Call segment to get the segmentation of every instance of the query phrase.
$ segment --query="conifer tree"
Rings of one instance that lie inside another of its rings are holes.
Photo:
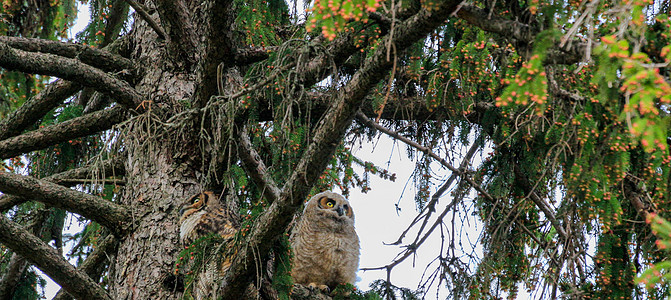
[[[671,28],[669,0],[588,1],[450,0],[399,1],[363,0],[317,0],[304,4],[274,0],[157,0],[3,1],[0,17],[0,299],[38,299],[44,283],[35,270],[40,269],[61,287],[56,299],[191,299],[191,282],[209,256],[229,256],[233,264],[217,284],[224,300],[251,297],[294,299],[325,297],[420,299],[428,286],[444,288],[452,299],[511,299],[523,294],[536,298],[601,299],[661,299],[669,295],[668,222],[671,217],[670,181]],[[287,235],[292,219],[309,196],[326,189],[369,191],[371,175],[394,181],[396,170],[361,160],[351,151],[359,142],[378,139],[382,135],[397,140],[417,163],[413,176],[417,216],[395,244],[404,246],[396,259],[379,268],[390,273],[400,263],[413,256],[429,236],[442,236],[443,244],[418,291],[397,287],[384,276],[366,293],[344,285],[330,296],[292,285]],[[186,247],[179,244],[178,203],[203,190],[228,190],[243,222],[233,242],[207,236]],[[80,2],[89,3],[91,22],[73,38],[68,37]],[[463,245],[458,235],[470,219],[481,224],[473,245]],[[85,224],[81,232],[66,234],[64,229],[73,218]]]

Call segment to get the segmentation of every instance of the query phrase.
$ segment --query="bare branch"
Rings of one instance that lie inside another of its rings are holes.
[[[54,76],[69,80],[94,89],[98,91],[109,95],[121,104],[130,109],[135,109],[142,101],[143,97],[133,88],[126,82],[109,75],[101,70],[80,62],[75,59],[65,58],[57,55],[29,52],[18,50],[7,45],[6,43],[0,42],[0,66],[10,70]]]
[[[462,177],[472,158],[479,148],[480,144],[479,142],[480,138],[476,138],[464,157],[459,167],[461,174],[459,173],[452,172],[450,176],[438,190],[432,195],[431,199],[418,214],[417,216],[395,242],[389,245],[396,245],[400,244],[405,236],[410,230],[420,219],[424,219],[424,221],[418,230],[417,237],[412,244],[416,244],[431,215],[435,210],[435,206],[442,195],[452,185],[453,181],[457,179],[458,176]],[[362,118],[358,115],[357,113],[357,118]]]
[[[254,224],[246,242],[247,247],[238,252],[222,284],[221,291],[224,299],[235,299],[243,293],[254,274],[254,269],[247,266],[253,265],[258,257],[265,258],[275,238],[285,231],[293,216],[298,210],[342,139],[369,90],[379,82],[390,70],[393,62],[386,60],[387,42],[379,46],[365,64],[339,92],[332,100],[332,104],[318,125],[313,139],[290,177],[285,184],[280,199],[272,203]],[[416,15],[397,26],[391,38],[397,49],[403,50],[441,25],[454,10],[461,1],[444,1],[437,3],[430,11],[423,9]]]
[[[131,215],[128,210],[124,207],[101,198],[81,192],[70,189],[44,180],[40,180],[29,176],[25,176],[4,172],[0,172],[0,191],[9,194],[17,195],[52,206],[65,209],[69,211],[74,212],[99,223],[108,228],[113,232],[120,235],[124,233],[130,226],[130,219]]]
[[[539,209],[543,212],[545,216],[555,228],[560,236],[564,241],[569,241],[569,236],[564,227],[557,219],[553,211],[552,207],[541,198],[535,191],[533,186],[528,178],[523,174],[519,164],[514,163],[513,168],[513,173],[514,171],[516,181],[522,189],[527,194],[527,198],[530,198]]]
[[[165,40],[167,37],[167,35],[163,29],[147,12],[147,10],[144,5],[140,4],[133,0],[125,0],[140,16],[143,20],[147,22],[152,29],[157,33],[160,38]]]
[[[0,215],[0,241],[15,252],[19,253],[55,281],[69,293],[79,299],[112,299],[101,286],[97,284],[88,276],[81,271],[77,270],[57,253],[54,249],[48,246],[37,237],[29,233],[19,225],[7,219],[4,215]],[[0,172],[0,177],[6,173]]]
[[[247,174],[257,186],[258,189],[262,191],[264,196],[269,203],[275,202],[280,196],[281,192],[272,178],[269,174],[265,165],[261,158],[253,147],[245,129],[244,128],[235,136],[239,136],[239,140],[237,144],[238,148],[238,156],[242,162],[244,168]]]
[[[57,80],[39,93],[31,98],[6,118],[0,122],[0,141],[18,135],[29,126],[38,121],[45,113],[54,108],[81,89],[80,85],[67,81],[61,80]]]
[[[112,72],[124,70],[130,70],[134,69],[134,65],[131,60],[104,50],[79,44],[69,43],[36,38],[11,37],[7,36],[0,36],[0,43],[5,43],[11,47],[24,51],[46,53],[73,59],[77,59],[82,62],[89,65],[107,72]]]
[[[108,235],[99,243],[97,247],[77,269],[82,271],[95,281],[98,281],[100,277],[105,270],[105,264],[113,253],[115,253],[119,243],[113,235]],[[74,298],[62,289],[57,293],[52,300],[70,300]]]
[[[126,173],[122,163],[118,160],[114,159],[110,159],[103,161],[99,164],[95,164],[70,170],[43,178],[44,180],[68,187],[74,185],[73,183],[68,181],[68,179],[75,178],[88,178],[97,173],[108,176],[113,175],[118,176],[122,176]],[[3,213],[14,206],[30,200],[22,197],[6,194],[0,196],[0,213]]]
[[[424,153],[437,161],[442,165],[454,173],[459,175],[483,196],[492,201],[495,199],[478,184],[471,179],[467,174],[451,165],[444,159],[433,152],[428,148],[417,143],[403,136],[396,132],[390,130],[376,123],[364,115],[364,114],[360,112],[356,115],[362,122],[394,138],[399,140],[408,145]]]
[[[235,64],[239,66],[243,66],[247,65],[267,59],[269,57],[269,53],[275,52],[276,47],[256,47],[252,48],[248,48],[242,49],[238,51],[235,56]]]
[[[31,131],[15,137],[0,141],[0,159],[7,159],[21,154],[40,149],[75,138],[86,136],[110,129],[114,125],[124,121],[125,117],[125,110],[118,106],[113,108],[92,113],[57,124]]]

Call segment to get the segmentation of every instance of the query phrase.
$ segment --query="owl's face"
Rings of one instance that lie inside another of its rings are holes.
[[[354,223],[354,215],[352,207],[346,199],[338,193],[328,192],[323,192],[316,195],[310,200],[306,206],[306,211],[309,210],[314,209],[316,214],[320,216],[329,218],[338,221],[346,223]]]
[[[188,218],[194,214],[202,210],[207,206],[209,201],[215,197],[214,193],[210,191],[205,191],[205,192],[197,194],[191,197],[181,205],[179,213],[180,215],[180,223],[184,222]]]

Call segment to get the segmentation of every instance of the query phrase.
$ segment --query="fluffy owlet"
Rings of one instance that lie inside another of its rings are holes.
[[[219,234],[225,240],[233,238],[239,227],[239,220],[235,212],[222,203],[226,199],[219,199],[215,193],[211,191],[205,191],[191,197],[180,206],[180,217],[179,221],[180,229],[180,240],[182,244],[186,246],[190,245],[199,238],[215,233]],[[203,269],[199,271],[194,283],[192,295],[197,299],[216,299],[220,279],[223,278],[231,263],[228,258],[222,261],[212,258],[204,264]]]
[[[354,227],[354,213],[348,201],[342,195],[328,191],[313,196],[306,204],[303,214],[294,228],[291,238],[291,244],[294,254],[292,265],[292,276],[295,283],[319,288],[323,290],[335,288],[338,284],[355,283],[359,260],[359,240]]]

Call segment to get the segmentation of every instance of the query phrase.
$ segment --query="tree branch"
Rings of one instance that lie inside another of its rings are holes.
[[[143,20],[147,22],[151,28],[155,31],[160,38],[165,40],[168,36],[163,29],[148,13],[144,5],[140,4],[133,0],[125,0],[140,16]]]
[[[57,106],[67,98],[73,95],[82,88],[80,85],[67,81],[61,80],[57,80],[39,93],[31,98],[13,112],[6,118],[0,122],[0,141],[19,134],[37,121],[49,111]]]
[[[97,248],[93,251],[77,269],[80,270],[90,277],[95,282],[97,282],[102,274],[105,270],[104,265],[115,252],[118,246],[118,242],[114,236],[110,234],[99,243]],[[69,300],[73,299],[72,296],[62,289],[57,293],[52,300]]]
[[[29,52],[18,50],[7,45],[6,43],[0,42],[0,66],[10,70],[54,76],[75,82],[87,87],[90,87],[98,91],[109,95],[121,104],[130,109],[135,109],[142,101],[143,97],[133,88],[126,82],[109,75],[101,70],[80,62],[77,60],[49,54]]]
[[[103,39],[99,46],[101,48],[103,48],[111,43],[116,40],[120,33],[123,28],[123,23],[126,19],[129,12],[129,5],[123,0],[114,0],[109,2],[110,8],[106,16],[106,20],[105,25]]]
[[[456,168],[444,159],[433,152],[428,148],[417,143],[405,137],[394,131],[392,131],[376,123],[364,115],[363,113],[359,112],[357,116],[363,123],[380,131],[424,153],[437,161],[452,172],[459,175],[483,196],[491,201],[496,200],[478,184],[471,179],[468,175],[461,170]]]
[[[125,170],[122,163],[116,159],[110,159],[103,161],[99,164],[94,164],[70,170],[43,178],[44,180],[68,187],[75,185],[67,180],[69,179],[74,178],[89,178],[94,176],[98,173],[104,175],[112,175],[121,176],[125,175]],[[26,202],[30,200],[19,196],[5,194],[0,196],[0,213],[3,213],[16,205]]]
[[[488,12],[483,9],[468,5],[463,5],[457,12],[458,17],[486,31],[498,34],[505,37],[522,43],[529,44],[533,43],[537,33],[527,24],[511,20],[496,16],[490,16]],[[587,48],[587,44],[576,39],[571,47],[553,48],[550,51],[545,59],[545,64],[573,64],[581,61]]]
[[[25,258],[19,255],[16,252],[12,254],[8,264],[7,264],[4,276],[0,280],[0,299],[13,299],[14,297],[15,288],[29,265]],[[32,222],[26,229],[36,236],[41,236],[45,228],[44,223],[48,216],[50,210],[46,209],[37,210],[30,213],[33,218]]]
[[[390,70],[392,63],[386,59],[387,43],[382,43],[363,66],[339,92],[332,100],[332,104],[318,125],[315,135],[291,176],[285,184],[279,199],[271,204],[254,224],[246,242],[246,247],[238,252],[221,286],[221,293],[224,299],[234,299],[239,298],[254,275],[254,268],[249,268],[258,257],[265,258],[275,238],[284,232],[292,218],[308,195],[310,190],[324,169],[351,123],[366,95]],[[441,25],[454,10],[461,1],[443,1],[437,3],[430,11],[423,9],[417,14],[397,26],[393,36],[389,37],[397,49],[403,50]]]
[[[125,120],[124,108],[118,106],[113,108],[92,113],[60,123],[25,133],[24,134],[0,141],[0,159],[7,159],[28,152],[45,148],[49,146],[75,138],[86,136],[110,129],[114,125],[119,123]]]
[[[237,145],[238,155],[247,174],[257,186],[257,188],[263,192],[263,196],[267,199],[268,203],[274,203],[280,196],[281,192],[272,178],[269,174],[265,165],[258,153],[254,149],[245,129],[244,128],[234,136],[238,136],[239,138]]]
[[[131,213],[124,207],[101,198],[81,192],[77,191],[43,180],[36,179],[32,177],[19,175],[5,172],[0,172],[0,191],[7,194],[19,195],[26,198],[70,211],[97,222],[106,227],[116,234],[121,236],[127,231],[131,224]]]
[[[92,279],[82,272],[77,270],[57,253],[54,249],[48,246],[37,237],[29,233],[19,225],[7,219],[4,215],[0,215],[0,239],[4,245],[11,249],[16,253],[19,253],[55,281],[69,293],[79,299],[112,299],[101,286],[95,283]],[[0,177],[6,173],[0,172]]]
[[[235,60],[235,64],[239,66],[243,66],[251,64],[257,62],[262,61],[268,58],[270,53],[274,51],[276,47],[256,47],[250,48],[240,49],[236,54],[234,60]]]
[[[11,37],[7,36],[0,36],[0,43],[4,43],[13,48],[25,51],[51,54],[67,58],[75,59],[106,72],[113,72],[125,70],[134,70],[134,64],[131,60],[104,50],[79,44],[69,43],[36,38]]]

